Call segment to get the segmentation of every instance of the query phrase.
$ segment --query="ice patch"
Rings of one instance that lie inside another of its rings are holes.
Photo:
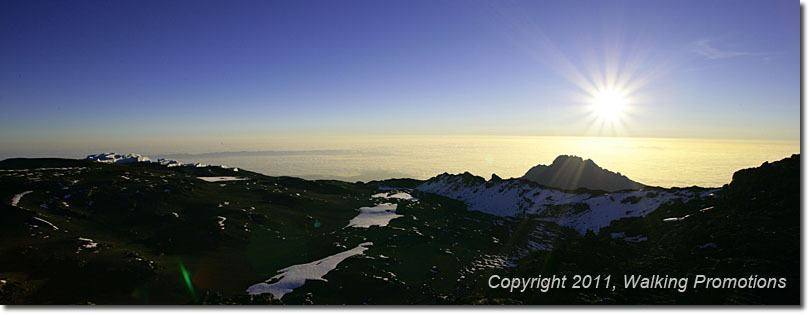
[[[11,205],[13,206],[17,206],[22,197],[27,194],[34,192],[32,191],[25,191],[25,192],[18,194],[15,195],[11,200]]]
[[[367,228],[374,225],[383,226],[387,226],[390,220],[403,216],[396,214],[397,204],[387,203],[382,204],[379,204],[373,207],[363,207],[359,208],[360,214],[353,218],[346,227]]]
[[[248,180],[248,178],[244,178],[229,176],[220,176],[218,177],[199,177],[197,178],[207,182],[211,182],[230,181],[237,181]]]
[[[339,263],[352,256],[359,255],[366,251],[368,246],[373,245],[372,241],[360,244],[354,248],[310,263],[295,265],[279,270],[277,275],[263,282],[255,284],[247,288],[246,292],[252,295],[256,295],[264,293],[272,293],[276,299],[281,299],[284,295],[305,284],[306,280],[317,280],[328,281],[322,278],[328,273],[336,268]]]

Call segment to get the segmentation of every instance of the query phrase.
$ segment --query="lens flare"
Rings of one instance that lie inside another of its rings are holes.
[[[181,273],[189,291],[192,296],[193,299],[196,300],[196,294],[192,283],[190,278],[190,274],[182,262],[178,262]]]
[[[615,121],[621,118],[627,108],[628,102],[625,93],[615,90],[602,90],[596,92],[591,99],[590,104],[592,112],[600,119],[608,121]]]

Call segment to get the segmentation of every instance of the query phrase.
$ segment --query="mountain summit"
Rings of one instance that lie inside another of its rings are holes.
[[[585,188],[595,190],[601,190],[610,192],[629,189],[639,189],[646,186],[634,181],[619,173],[609,171],[600,167],[590,159],[584,160],[580,157],[564,155],[560,155],[555,159],[551,165],[538,165],[530,169],[522,178],[528,180],[547,186],[571,190],[579,188]]]

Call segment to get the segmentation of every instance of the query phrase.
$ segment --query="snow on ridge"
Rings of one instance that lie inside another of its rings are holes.
[[[159,158],[156,163],[168,167],[175,167],[186,166],[186,165],[179,162],[180,161],[172,160],[168,160],[163,158]]]
[[[148,157],[133,153],[126,154],[108,153],[102,153],[98,154],[92,154],[87,156],[84,160],[88,160],[111,164],[143,163],[155,163],[167,167],[207,167],[210,165],[199,163],[182,163],[176,160],[172,160],[161,158],[157,159],[157,161],[153,161]],[[219,165],[220,168],[233,170],[234,172],[238,172],[238,168],[233,168],[223,165]]]
[[[352,256],[363,254],[373,242],[366,242],[360,244],[356,247],[313,262],[291,266],[277,271],[280,273],[265,281],[253,285],[247,288],[246,292],[252,295],[258,295],[264,293],[272,293],[275,299],[280,299],[286,294],[291,292],[295,289],[304,285],[307,280],[317,280],[328,281],[322,277],[336,268],[339,263]]]
[[[523,217],[527,215],[540,216],[539,220],[548,221],[572,228],[583,234],[590,230],[598,233],[600,229],[609,225],[614,221],[622,218],[644,216],[661,206],[679,199],[686,201],[696,198],[708,197],[719,189],[696,192],[685,189],[663,190],[639,190],[618,192],[595,195],[588,193],[576,193],[535,186],[519,180],[487,181],[472,179],[467,176],[441,175],[417,187],[417,190],[433,193],[458,200],[467,204],[469,210],[479,211],[503,217]]]
[[[150,158],[137,154],[132,153],[124,155],[125,154],[107,153],[102,153],[98,154],[92,154],[87,156],[84,160],[90,160],[98,162],[113,164],[121,164],[141,162],[151,162]]]

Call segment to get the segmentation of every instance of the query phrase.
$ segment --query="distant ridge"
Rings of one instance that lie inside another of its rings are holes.
[[[551,165],[538,165],[531,168],[522,178],[528,180],[533,181],[546,186],[570,190],[581,188],[585,188],[593,190],[601,190],[611,192],[630,189],[639,189],[646,186],[634,181],[619,173],[609,171],[600,167],[590,159],[584,160],[579,156],[560,155],[553,161]]]

